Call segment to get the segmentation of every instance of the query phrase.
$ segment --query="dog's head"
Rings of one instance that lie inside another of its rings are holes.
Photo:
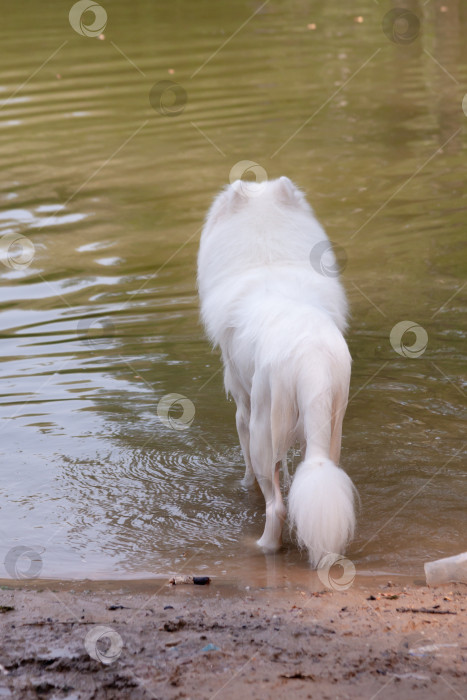
[[[254,181],[236,180],[225,188],[216,198],[208,214],[207,224],[215,224],[225,217],[231,217],[248,209],[257,211],[261,210],[268,211],[287,208],[291,208],[306,213],[311,213],[312,209],[306,200],[304,193],[286,176],[273,180]]]

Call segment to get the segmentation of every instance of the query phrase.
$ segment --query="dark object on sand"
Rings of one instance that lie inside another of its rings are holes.
[[[170,579],[169,583],[173,585],[182,584],[186,584],[205,585],[209,584],[211,580],[209,576],[190,576],[176,576]]]
[[[455,615],[458,613],[454,611],[437,609],[437,605],[436,607],[430,608],[423,607],[421,608],[409,608],[405,607],[401,608],[396,608],[397,612],[405,613],[406,612],[419,613],[442,614],[451,614]]]

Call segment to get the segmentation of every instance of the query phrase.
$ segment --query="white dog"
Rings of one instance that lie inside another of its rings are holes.
[[[279,485],[279,470],[291,446],[299,442],[302,458],[293,479],[288,500],[289,517],[296,530],[298,542],[307,548],[311,565],[316,567],[326,554],[342,554],[354,530],[354,486],[339,464],[342,422],[348,399],[351,359],[344,337],[347,308],[345,294],[336,276],[327,276],[315,269],[312,250],[322,250],[328,240],[301,191],[285,176],[277,180],[260,183],[236,181],[218,195],[209,211],[201,239],[198,261],[198,280],[202,317],[209,339],[222,350],[226,391],[232,395],[237,405],[236,423],[246,467],[243,483],[250,486],[257,479],[266,501],[266,521],[263,534],[257,543],[267,552],[280,548],[282,529],[286,514]]]

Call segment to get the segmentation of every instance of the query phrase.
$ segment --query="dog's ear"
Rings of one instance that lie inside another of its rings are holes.
[[[296,205],[296,189],[294,185],[290,179],[285,176],[281,176],[277,182],[277,193],[279,200],[285,204],[292,205]]]
[[[233,182],[227,189],[227,193],[229,198],[229,203],[230,213],[233,213],[238,210],[245,201],[244,186],[243,181],[238,179]]]
[[[237,181],[225,187],[216,197],[208,213],[206,221],[211,225],[216,224],[222,217],[234,213],[240,206],[242,200],[241,189],[241,181]]]
[[[277,194],[279,199],[282,203],[290,206],[299,207],[305,210],[309,210],[310,208],[303,193],[299,190],[289,178],[285,176],[281,176],[277,181]]]

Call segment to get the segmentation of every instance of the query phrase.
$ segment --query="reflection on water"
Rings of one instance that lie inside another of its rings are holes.
[[[360,571],[421,572],[422,561],[464,550],[466,478],[462,466],[462,424],[465,396],[461,377],[466,345],[462,320],[466,212],[464,95],[467,91],[466,8],[458,0],[368,3],[357,12],[331,3],[266,3],[249,0],[240,4],[115,2],[106,6],[108,22],[99,40],[73,31],[62,3],[12,5],[0,31],[5,49],[0,82],[0,145],[5,176],[0,189],[2,386],[0,422],[2,477],[0,488],[2,554],[20,545],[41,551],[43,576],[112,577],[162,575],[179,570],[204,571],[237,578],[273,565],[253,545],[263,528],[263,496],[240,488],[243,465],[234,425],[234,406],[224,399],[218,354],[212,354],[199,326],[195,284],[196,250],[205,210],[235,163],[245,159],[259,163],[272,178],[285,173],[305,189],[319,217],[348,260],[343,275],[353,311],[348,341],[354,360],[350,403],[345,421],[342,461],[362,496],[358,535],[348,554]],[[390,330],[403,319],[421,325],[428,334],[428,347],[416,360],[395,352],[389,341]],[[157,418],[158,400],[172,392],[187,397],[195,407],[195,419],[188,429],[175,430]],[[381,21],[394,6],[406,8],[420,18],[420,33],[406,41],[384,35]],[[306,563],[286,536],[285,549],[273,559],[274,572],[306,571]],[[153,100],[162,80],[181,86]]]

